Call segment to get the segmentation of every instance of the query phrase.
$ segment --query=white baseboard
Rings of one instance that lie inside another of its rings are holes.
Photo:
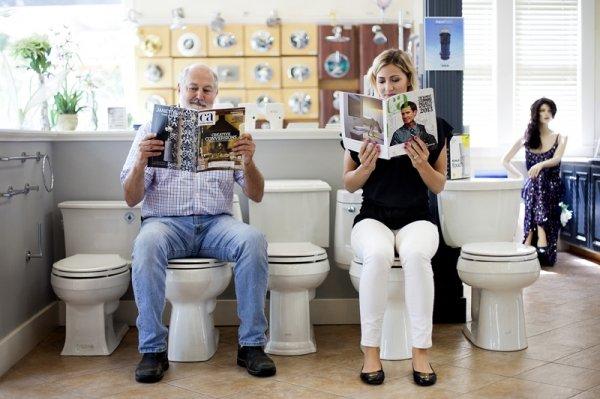
[[[347,298],[343,299],[315,299],[310,303],[312,323],[317,325],[324,324],[359,324],[360,320],[358,298]],[[237,301],[232,299],[228,300],[218,300],[214,315],[215,325],[222,326],[234,326],[239,325],[239,320],[236,311]],[[137,308],[133,300],[121,300],[120,305],[116,313],[115,317],[126,322],[129,326],[135,326],[137,315]],[[65,308],[64,304],[61,300],[59,303],[59,325],[65,325]],[[168,324],[172,307],[167,303],[163,317],[163,321]],[[268,317],[269,304],[267,300],[266,308]]]
[[[51,333],[53,329],[57,326],[58,316],[58,309],[57,302],[52,302],[14,330],[5,337],[0,340],[0,377],[23,357],[28,353],[40,342]]]

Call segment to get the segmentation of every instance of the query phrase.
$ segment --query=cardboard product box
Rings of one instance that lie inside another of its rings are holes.
[[[460,179],[465,179],[470,177],[470,135],[464,132],[463,134],[455,135],[450,139],[450,143],[447,149],[448,153],[447,174],[447,178],[451,180]]]

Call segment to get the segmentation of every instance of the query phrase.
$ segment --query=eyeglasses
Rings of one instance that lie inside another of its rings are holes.
[[[187,91],[192,94],[196,95],[201,89],[201,87],[188,85],[187,87]],[[210,94],[214,92],[215,91],[214,88],[207,86],[208,87],[204,87],[203,89],[205,93]]]

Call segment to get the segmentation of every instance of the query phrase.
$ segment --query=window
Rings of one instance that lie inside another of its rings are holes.
[[[82,5],[54,5],[14,7],[8,17],[0,18],[0,32],[8,35],[11,44],[24,37],[34,34],[46,34],[54,48],[60,40],[54,33],[64,34],[67,25],[82,65],[74,74],[90,73],[96,86],[95,93],[97,104],[99,130],[107,127],[107,106],[124,106],[131,102],[128,98],[128,86],[133,80],[134,63],[132,51],[135,35],[128,30],[124,21],[125,11],[120,1],[106,0],[91,0]],[[10,48],[3,51],[0,63],[9,64],[14,78],[11,82],[4,78],[0,85],[7,85],[7,90],[0,90],[0,109],[2,113],[0,120],[0,128],[14,127],[18,125],[16,113],[17,108],[21,108],[26,104],[30,92],[36,91],[37,83],[32,72],[14,69],[17,63],[10,54]],[[80,113],[78,130],[91,130],[91,108],[89,107]],[[39,129],[39,109],[31,109],[26,118],[24,128]],[[39,1],[27,2],[31,4],[68,4],[68,1]],[[50,107],[52,103],[52,95],[57,89],[57,82],[48,84],[51,89],[49,101]],[[5,110],[9,111],[9,117],[5,117]],[[68,82],[74,82],[74,78],[70,77]]]
[[[463,119],[471,134],[471,143],[472,147],[496,146],[496,135],[490,135],[491,131],[495,131],[497,112],[497,100],[496,86],[494,82],[496,52],[494,0],[463,0],[463,13],[465,28],[465,65],[463,87]]]
[[[530,119],[530,106],[537,98],[546,97],[555,101],[558,110],[555,121],[552,125],[553,130],[576,136],[581,130],[581,97],[579,91],[581,77],[578,68],[581,51],[579,34],[580,26],[578,0],[516,0],[515,6],[514,87],[514,126],[516,131],[524,131]]]
[[[591,144],[594,129],[582,130],[590,121],[593,127],[593,112],[586,114],[586,104],[593,104],[593,67],[586,66],[590,59],[593,66],[593,18],[584,17],[586,11],[593,13],[595,0],[463,0],[463,15],[465,19],[465,40],[464,103],[463,116],[465,125],[469,127],[473,147],[506,147],[523,134],[530,117],[530,106],[533,101],[543,96],[555,100],[558,110],[556,119],[551,126],[552,130],[570,135],[569,152],[582,144]]]

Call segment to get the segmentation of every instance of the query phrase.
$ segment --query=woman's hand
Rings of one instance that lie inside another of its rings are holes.
[[[534,165],[529,169],[528,174],[531,179],[536,179],[543,168],[543,167],[542,163],[538,163]]]
[[[361,165],[369,174],[375,169],[376,164],[380,151],[380,146],[376,143],[366,139],[362,144],[358,154]]]
[[[405,149],[410,159],[413,166],[417,169],[428,163],[429,151],[426,144],[418,136],[412,136],[409,140],[405,142]]]

